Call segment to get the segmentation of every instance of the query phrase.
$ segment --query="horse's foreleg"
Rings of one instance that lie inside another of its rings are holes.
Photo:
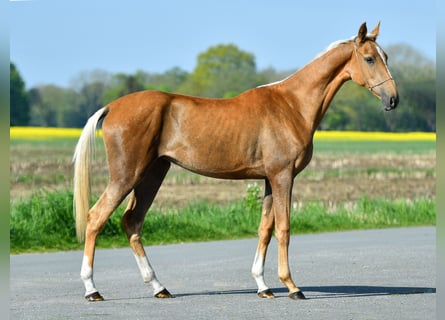
[[[124,215],[122,219],[122,225],[126,233],[144,282],[148,283],[152,286],[155,297],[160,298],[171,298],[172,296],[168,291],[159,281],[148,259],[140,238],[143,222],[147,211],[151,205],[160,186],[166,174],[170,167],[170,163],[165,160],[158,159],[149,169],[143,179],[135,188]]]
[[[89,301],[100,301],[104,300],[96,288],[93,278],[93,269],[95,250],[96,239],[105,224],[107,220],[129,191],[116,193],[116,189],[110,183],[107,188],[96,203],[90,210],[88,213],[88,218],[86,228],[84,253],[80,275],[85,287],[85,298]]]
[[[275,234],[278,244],[278,276],[280,280],[289,290],[289,297],[293,299],[306,299],[301,291],[295,284],[292,279],[289,267],[288,251],[290,236],[290,207],[291,193],[293,182],[293,178],[291,173],[283,172],[276,176],[271,181],[273,196],[273,210],[275,218]]]
[[[258,238],[259,236],[258,244],[251,272],[257,284],[258,290],[258,296],[262,298],[274,298],[273,294],[265,283],[264,278],[264,267],[267,249],[271,239],[274,226],[274,216],[271,210],[273,201],[271,191],[269,180],[265,180],[265,191],[263,201],[262,211],[260,224],[258,230]]]

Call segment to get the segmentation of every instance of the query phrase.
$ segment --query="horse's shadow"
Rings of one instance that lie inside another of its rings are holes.
[[[426,287],[410,287],[388,286],[366,286],[362,285],[350,286],[345,285],[343,286],[325,286],[303,287],[301,291],[311,293],[308,295],[310,299],[343,298],[344,297],[368,297],[373,296],[396,295],[428,294],[436,293],[436,288]]]
[[[385,296],[383,295],[402,295],[425,294],[432,294],[436,293],[436,288],[426,287],[402,287],[380,286],[370,286],[358,285],[354,286],[350,285],[337,285],[333,286],[323,286],[299,287],[305,294],[307,299],[324,299],[333,298],[356,297]],[[175,297],[200,296],[227,295],[254,294],[258,292],[254,289],[240,289],[238,290],[206,291],[202,292],[184,293],[175,294]],[[287,297],[288,289],[280,287],[282,288],[270,288],[277,298],[283,297]]]
[[[384,286],[344,285],[333,285],[331,286],[314,286],[300,287],[307,299],[313,300],[322,299],[348,298],[359,297],[367,297],[393,295],[406,295],[429,294],[436,294],[436,288],[428,287],[398,287]],[[173,298],[181,298],[197,296],[206,297],[204,296],[245,295],[256,295],[257,293],[256,289],[235,289],[231,290],[200,291],[192,292],[186,292],[173,294]],[[283,287],[271,288],[271,291],[275,294],[275,298],[287,298],[288,293],[287,289]],[[129,298],[117,297],[106,299],[106,301],[136,299],[146,299],[151,297],[145,295],[144,296]]]

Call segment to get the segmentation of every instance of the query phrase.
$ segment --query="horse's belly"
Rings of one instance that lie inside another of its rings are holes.
[[[192,152],[167,152],[161,156],[168,158],[172,162],[192,172],[209,177],[224,179],[260,179],[265,177],[264,169],[261,161],[251,161],[247,158],[241,161],[230,157],[230,155],[223,152],[217,154],[204,154],[200,153],[196,154]]]

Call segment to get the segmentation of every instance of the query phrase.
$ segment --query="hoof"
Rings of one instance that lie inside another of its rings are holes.
[[[261,298],[265,298],[270,299],[275,298],[275,297],[271,290],[270,289],[266,289],[266,290],[258,292],[258,296]]]
[[[300,291],[296,291],[298,292],[294,292],[289,294],[289,298],[293,299],[294,300],[306,299],[306,298],[302,292]]]
[[[85,296],[85,299],[89,302],[104,301],[104,298],[98,293],[100,292],[95,292],[91,294]]]
[[[167,289],[163,289],[163,290],[155,294],[156,299],[157,298],[162,298],[160,299],[167,298],[173,298],[173,294],[172,296],[169,291]]]

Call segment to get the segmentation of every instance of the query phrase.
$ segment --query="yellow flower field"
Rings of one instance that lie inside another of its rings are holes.
[[[62,128],[46,127],[48,128],[40,127],[10,127],[10,140],[41,140],[56,139],[75,138],[79,138],[81,133],[82,129],[76,128]],[[100,130],[98,133],[100,134]]]
[[[402,133],[388,132],[370,132],[348,131],[316,131],[314,139],[317,141],[436,141],[436,133],[432,132],[406,132]]]
[[[382,132],[370,132],[348,131],[317,131],[315,134],[315,140],[318,141],[436,141],[436,133],[432,132],[408,132],[404,133]],[[10,127],[10,140],[43,140],[52,139],[75,138],[79,137],[82,129],[74,128],[53,128],[31,127]],[[98,133],[99,137],[101,133],[99,129]]]

